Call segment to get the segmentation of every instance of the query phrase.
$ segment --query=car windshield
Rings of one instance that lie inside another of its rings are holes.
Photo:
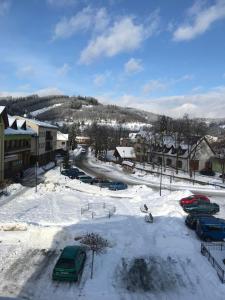
[[[57,267],[66,268],[73,268],[74,266],[74,261],[71,259],[64,258],[60,258],[57,264]]]
[[[190,196],[185,199],[191,200],[195,198],[195,196]]]

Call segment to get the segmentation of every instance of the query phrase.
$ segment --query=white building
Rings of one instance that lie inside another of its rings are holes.
[[[59,150],[68,151],[69,149],[68,138],[68,134],[61,133],[60,131],[57,131],[57,135],[56,150],[57,150],[61,151]]]
[[[183,170],[189,172],[190,170],[195,171],[199,171],[205,169],[211,168],[212,158],[216,155],[206,138],[204,137],[200,138],[196,137],[191,140],[188,144],[183,141],[178,144],[180,145],[175,145],[171,139],[164,139],[164,144],[155,144],[150,154],[151,155],[150,160],[151,161],[158,164],[162,164],[165,166],[171,167]]]

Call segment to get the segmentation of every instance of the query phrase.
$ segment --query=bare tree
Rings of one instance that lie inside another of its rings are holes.
[[[80,243],[81,243],[86,246],[92,251],[92,255],[91,274],[91,280],[93,277],[93,273],[94,257],[94,253],[99,254],[103,253],[106,247],[109,247],[109,243],[107,239],[105,239],[98,234],[96,233],[88,233],[81,239]]]

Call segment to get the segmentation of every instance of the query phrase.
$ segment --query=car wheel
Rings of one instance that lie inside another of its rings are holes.
[[[208,237],[204,239],[206,243],[207,242],[211,242],[211,238]]]

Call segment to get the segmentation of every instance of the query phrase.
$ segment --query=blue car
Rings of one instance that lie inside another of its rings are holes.
[[[114,182],[109,185],[109,190],[115,190],[113,191],[118,190],[123,190],[128,188],[127,184],[126,184],[122,182]]]
[[[207,219],[207,217],[201,218],[197,221],[196,232],[200,239],[204,240],[205,241],[223,241],[225,238],[225,220],[209,216]]]

